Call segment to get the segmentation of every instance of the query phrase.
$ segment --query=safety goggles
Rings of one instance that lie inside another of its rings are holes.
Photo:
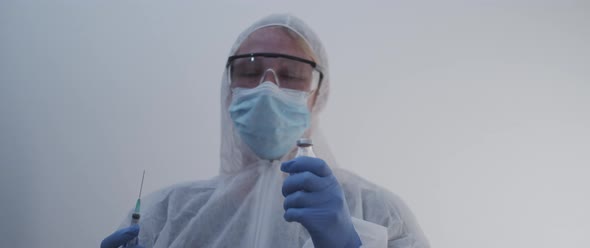
[[[258,86],[263,81],[268,71],[274,72],[276,83],[280,88],[284,88],[309,92],[319,89],[323,78],[323,74],[318,65],[313,61],[289,55],[276,53],[252,53],[229,56],[226,66],[228,69],[231,87],[253,88]]]

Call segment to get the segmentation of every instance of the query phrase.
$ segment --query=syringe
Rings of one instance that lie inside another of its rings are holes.
[[[140,210],[141,196],[144,178],[145,174],[145,169],[143,172],[140,188],[139,194],[133,214],[132,213],[131,223],[130,225],[138,224],[140,217]],[[125,247],[133,246],[138,244],[138,240],[137,237],[135,237],[127,243]]]

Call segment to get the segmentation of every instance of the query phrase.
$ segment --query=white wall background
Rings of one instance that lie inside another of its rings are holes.
[[[589,1],[391,1],[355,3],[304,1],[223,2],[171,1],[15,1],[0,2],[0,243],[4,247],[93,247],[114,230],[135,201],[142,169],[147,169],[144,193],[178,182],[209,178],[217,173],[219,138],[219,82],[228,50],[239,32],[257,19],[272,12],[291,12],[308,22],[323,38],[332,62],[333,94],[323,119],[323,128],[341,165],[401,195],[413,210],[434,247],[588,247],[590,228],[590,7]]]

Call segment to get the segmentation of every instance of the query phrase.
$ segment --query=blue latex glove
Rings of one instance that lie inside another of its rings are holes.
[[[290,174],[283,183],[282,192],[285,197],[284,206],[285,212],[284,217],[286,221],[290,222],[295,221],[300,223],[306,228],[310,235],[315,247],[359,247],[361,243],[360,239],[352,223],[351,217],[345,200],[343,192],[339,184],[328,165],[322,159],[302,156],[284,163],[280,166],[282,171]]]
[[[112,234],[104,239],[101,243],[101,248],[117,248],[125,244],[132,239],[138,236],[140,230],[139,225],[136,224],[129,227],[121,229],[116,231]],[[140,245],[135,246],[126,246],[129,248],[144,248]]]

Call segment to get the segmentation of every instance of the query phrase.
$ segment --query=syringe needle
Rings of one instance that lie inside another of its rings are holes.
[[[145,174],[145,170],[144,168],[141,182],[140,189],[138,199],[139,199],[141,198],[142,190],[144,179]]]

